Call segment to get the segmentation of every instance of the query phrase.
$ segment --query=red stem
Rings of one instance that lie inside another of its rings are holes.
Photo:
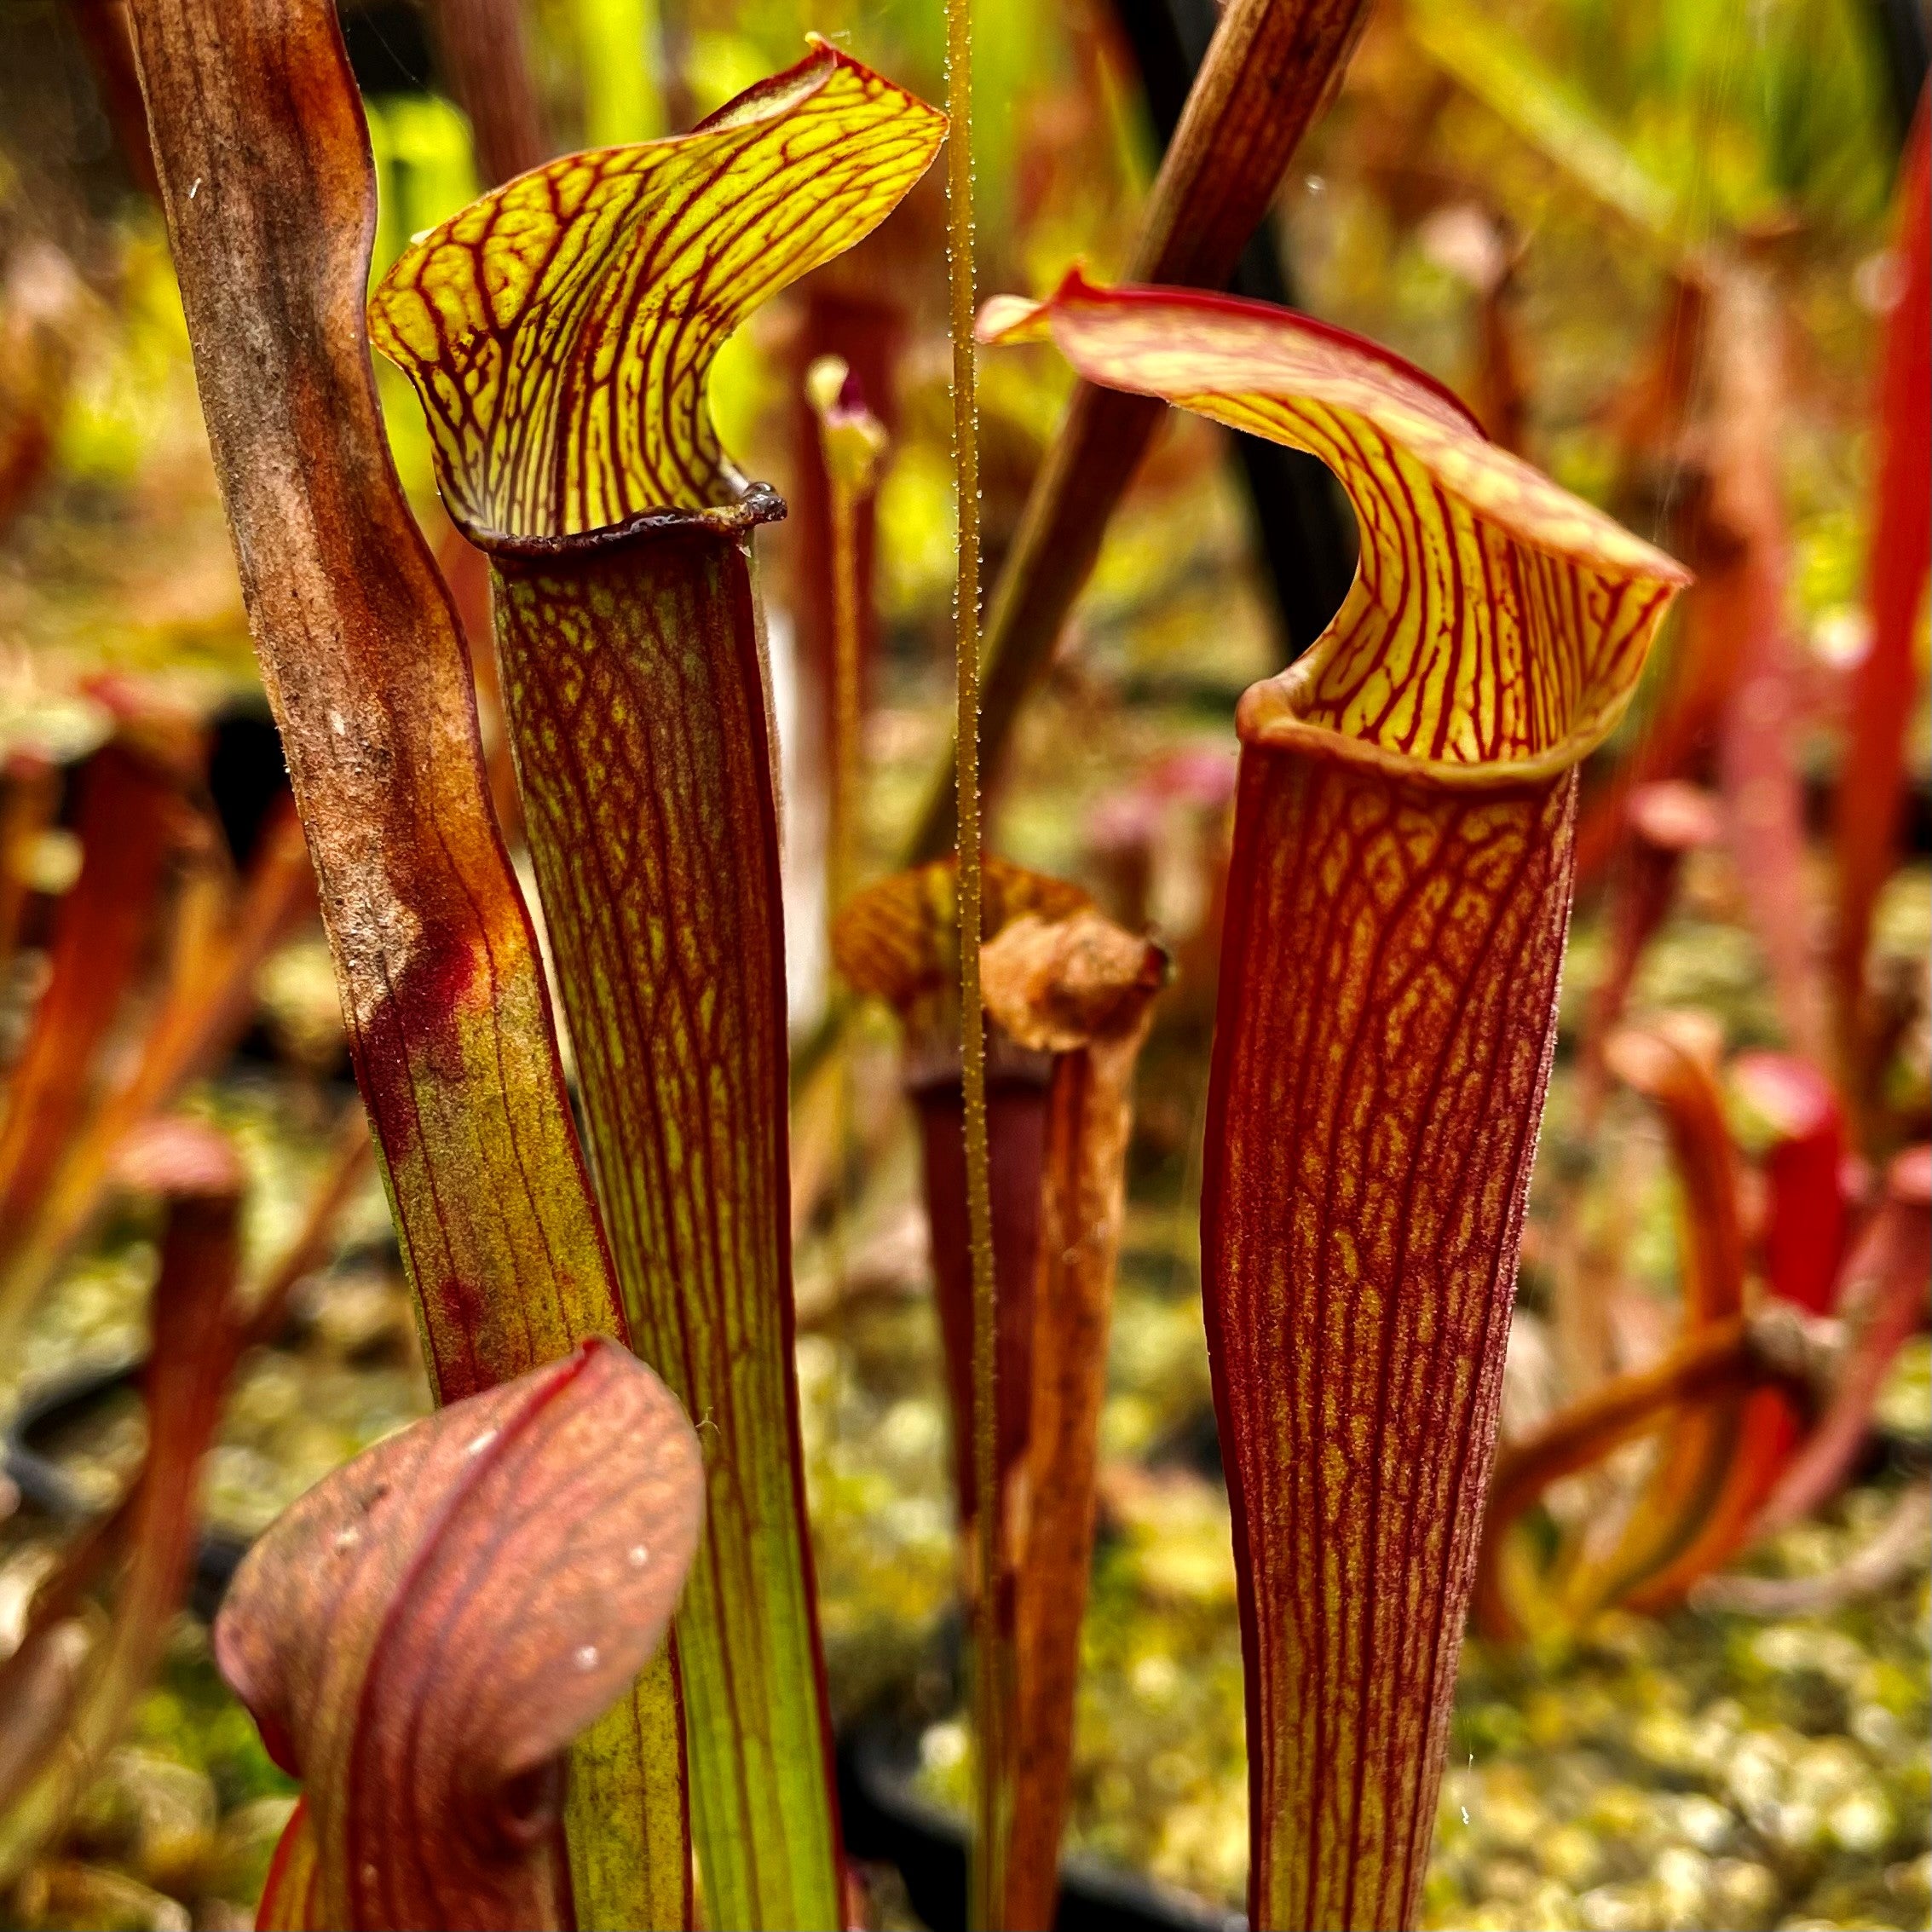
[[[997,1352],[998,1466],[1003,1480],[1026,1452],[1033,1306],[1041,1217],[1041,1186],[1050,1100],[1050,1068],[1037,1070],[989,1069],[988,1121],[995,1267],[1000,1288]],[[914,1095],[920,1124],[932,1264],[953,1422],[954,1474],[960,1521],[970,1525],[977,1514],[973,1434],[972,1264],[967,1243],[966,1185],[960,1094],[956,1074],[952,1080],[921,1087]]]
[[[6,1116],[0,1124],[0,1269],[5,1269],[27,1246],[41,1208],[89,1104],[96,1056],[144,962],[146,945],[156,920],[164,869],[178,834],[178,780],[141,751],[114,742],[97,752],[84,774],[79,830],[83,856],[81,874],[61,903],[55,927],[48,987],[36,1009],[26,1048],[10,1076]]]
[[[1874,484],[1867,596],[1872,622],[1871,641],[1854,674],[1837,803],[1836,826],[1839,882],[1835,964],[1840,1053],[1855,1095],[1861,1095],[1868,1076],[1862,1007],[1864,971],[1874,905],[1895,860],[1907,730],[1919,680],[1914,643],[1932,559],[1932,460],[1924,429],[1932,408],[1932,176],[1929,169],[1928,101],[1922,96],[1900,179],[1899,245],[1906,263],[1906,285],[1889,325],[1877,401],[1879,462]]]
[[[1932,1202],[1929,1202],[1927,1181],[1932,1152],[1918,1147],[1895,1161],[1886,1199],[1847,1267],[1846,1293],[1865,1302],[1857,1337],[1819,1424],[1784,1474],[1753,1528],[1760,1537],[1801,1520],[1829,1501],[1848,1479],[1866,1440],[1872,1410],[1892,1360],[1906,1341],[1924,1324],[1927,1277],[1932,1274]]]

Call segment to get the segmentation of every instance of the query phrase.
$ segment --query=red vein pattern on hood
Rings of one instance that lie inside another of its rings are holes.
[[[1167,400],[1322,457],[1351,495],[1363,535],[1359,575],[1330,630],[1294,668],[1246,693],[1237,716],[1243,752],[1210,1097],[1203,1199],[1204,1279],[1217,1398],[1234,1509],[1248,1680],[1252,1826],[1250,1923],[1318,1928],[1409,1924],[1416,1913],[1491,1454],[1521,1216],[1554,1039],[1555,994],[1569,906],[1577,762],[1617,721],[1682,569],[1490,442],[1447,391],[1373,344],[1265,306],[1156,290],[1098,291],[1075,276],[1047,303],[989,303],[980,325],[989,341],[1051,337],[1085,378]]]
[[[467,533],[550,537],[604,529],[662,508],[696,509],[735,501],[745,481],[718,441],[703,393],[718,347],[762,303],[876,227],[931,161],[943,117],[827,43],[816,41],[805,61],[747,91],[682,137],[571,156],[518,177],[468,207],[411,248],[384,280],[372,306],[372,338],[417,384],[436,444],[440,481],[453,515]]]
[[[718,443],[703,387],[717,347],[762,300],[875,227],[932,159],[944,117],[821,42],[797,66],[753,89],[683,137],[558,160],[487,195],[407,252],[372,299],[372,337],[411,377],[428,412],[441,485],[455,518],[493,562],[498,655],[533,858],[580,1064],[591,1139],[635,1346],[666,1377],[706,1433],[707,1528],[678,1621],[690,1744],[691,1809],[710,1915],[717,1923],[834,1927],[841,1912],[831,1750],[805,1511],[794,1372],[787,1142],[787,1051],[775,756],[749,532],[784,509],[769,488],[747,483]]]

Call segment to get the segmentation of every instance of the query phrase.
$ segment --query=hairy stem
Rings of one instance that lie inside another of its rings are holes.
[[[995,1512],[998,1460],[997,1286],[994,1259],[980,966],[983,923],[979,776],[980,516],[978,433],[970,0],[947,0],[948,255],[957,542],[955,606],[956,699],[954,800],[957,829],[957,903],[960,937],[962,1123],[972,1278],[973,1462],[978,1497],[974,1572],[975,1834],[968,1906],[972,1923],[990,1927],[1003,1887],[1005,1821],[999,1816],[1006,1698],[999,1677]]]
[[[1136,280],[1212,288],[1223,285],[1266,214],[1294,149],[1329,99],[1368,12],[1365,0],[1229,0],[1150,197],[1131,264]],[[1030,493],[1021,524],[995,587],[985,646],[984,759],[995,781],[1014,724],[1097,557],[1108,520],[1124,493],[1162,414],[1156,403],[1083,384],[1077,386]],[[942,854],[954,828],[950,787],[935,781],[908,853],[914,863]]]

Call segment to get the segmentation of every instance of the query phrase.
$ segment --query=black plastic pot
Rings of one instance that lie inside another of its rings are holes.
[[[918,1796],[913,1788],[914,1746],[903,1733],[887,1725],[856,1727],[840,1739],[838,1758],[839,1800],[847,1850],[854,1858],[891,1865],[899,1871],[914,1911],[931,1932],[966,1932],[967,1854],[964,1820]],[[1246,1919],[1091,1860],[1076,1856],[1064,1860],[1055,1932],[1243,1932]]]
[[[41,1388],[22,1404],[4,1436],[3,1468],[25,1505],[64,1525],[78,1526],[94,1514],[64,1469],[44,1451],[45,1442],[111,1396],[139,1384],[147,1358],[138,1355],[85,1364]],[[212,1619],[248,1544],[246,1539],[206,1529],[201,1536],[189,1592],[190,1606],[205,1620]]]

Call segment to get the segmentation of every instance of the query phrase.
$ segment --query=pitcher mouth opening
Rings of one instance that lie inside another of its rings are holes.
[[[741,537],[759,525],[784,520],[788,512],[785,499],[769,483],[747,482],[735,502],[693,509],[666,505],[652,507],[614,524],[568,533],[516,533],[472,526],[453,518],[466,539],[489,556],[506,562],[553,562],[606,555],[635,545],[698,537]]]
[[[1577,768],[1613,732],[1632,698],[1628,688],[1605,702],[1578,704],[1566,730],[1543,750],[1470,763],[1393,750],[1313,715],[1320,705],[1314,694],[1325,638],[1288,669],[1249,687],[1237,705],[1237,735],[1244,750],[1292,753],[1375,774],[1385,779],[1450,793],[1499,795],[1543,789]]]

